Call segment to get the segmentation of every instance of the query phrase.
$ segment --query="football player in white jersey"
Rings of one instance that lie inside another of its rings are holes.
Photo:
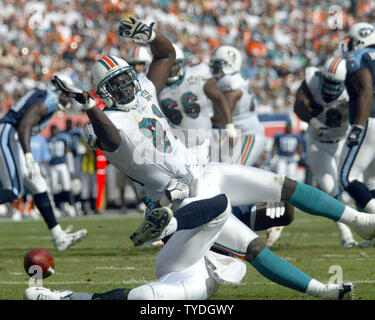
[[[211,68],[213,76],[216,77],[218,86],[222,91],[227,99],[235,128],[239,131],[241,138],[237,140],[232,150],[226,148],[227,151],[220,149],[221,160],[225,162],[251,166],[257,161],[264,148],[265,143],[264,128],[259,121],[256,111],[256,101],[255,97],[249,90],[249,86],[246,80],[241,76],[240,72],[242,65],[242,57],[240,51],[234,47],[225,45],[218,48],[211,58]],[[221,125],[220,115],[215,114],[216,127]]]
[[[339,163],[349,125],[348,118],[349,111],[348,104],[349,99],[344,83],[346,72],[345,59],[339,56],[328,58],[322,69],[315,67],[308,67],[305,71],[305,79],[301,84],[296,94],[296,99],[294,107],[294,111],[301,120],[309,123],[307,134],[307,156],[308,162],[315,180],[320,189],[334,197],[339,197]],[[337,222],[337,226],[341,243],[343,247],[351,247],[357,244],[349,228],[344,224]]]
[[[348,295],[352,289],[351,284],[323,284],[307,275],[271,252],[254,232],[231,214],[231,206],[270,201],[285,201],[311,214],[322,216],[351,225],[363,238],[370,239],[375,237],[375,216],[356,211],[317,189],[276,174],[247,166],[219,163],[198,164],[197,159],[172,133],[167,120],[160,111],[156,97],[163,87],[175,60],[175,52],[171,43],[160,33],[153,31],[153,23],[149,26],[131,16],[129,21],[121,21],[120,34],[139,42],[149,43],[154,59],[147,73],[147,80],[138,81],[134,71],[123,59],[111,56],[102,57],[92,66],[91,81],[93,88],[106,105],[104,111],[100,110],[86,92],[55,77],[54,82],[59,89],[73,97],[82,104],[92,124],[85,129],[86,140],[91,147],[99,147],[110,161],[130,177],[141,182],[155,202],[164,199],[166,191],[174,179],[189,190],[175,201],[170,197],[175,215],[168,220],[163,212],[171,212],[164,208],[156,208],[157,214],[149,216],[156,219],[159,213],[169,232],[176,230],[159,253],[156,262],[157,280],[130,290],[120,289],[100,294],[55,292],[41,288],[30,288],[25,291],[26,299],[175,299],[207,299],[215,292],[220,281],[238,282],[243,278],[245,269],[236,264],[238,272],[221,268],[219,259],[212,259],[208,252],[214,243],[229,250],[250,263],[262,275],[277,283],[314,296],[330,299],[340,299]],[[197,201],[210,205],[197,206],[194,210],[187,210],[185,217],[196,227],[180,229],[176,216],[187,208],[193,207]],[[142,240],[153,240],[152,231],[145,227],[144,234],[149,236]],[[216,210],[216,217],[197,225],[209,215]],[[146,227],[152,226],[146,216]]]
[[[208,65],[203,63],[193,66],[185,66],[185,58],[182,50],[177,45],[173,44],[176,54],[176,59],[168,78],[165,86],[158,96],[158,100],[163,112],[172,124],[173,128],[176,128],[176,134],[197,157],[200,163],[207,163],[210,159],[210,145],[212,125],[213,107],[217,109],[219,114],[222,114],[227,128],[227,134],[235,134],[234,127],[232,123],[232,119],[225,96],[217,86],[215,78],[213,78]]]

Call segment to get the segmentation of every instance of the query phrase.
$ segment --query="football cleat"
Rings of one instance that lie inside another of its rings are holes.
[[[48,289],[49,288],[39,287],[28,287],[24,292],[24,300],[70,300],[69,297],[73,292],[74,291],[64,290],[60,290],[60,291]]]
[[[282,231],[284,227],[282,226],[280,227],[274,227],[267,230],[267,239],[266,243],[267,247],[271,247],[279,238],[281,235]]]
[[[358,246],[357,240],[356,242],[354,239],[342,239],[341,242],[341,246],[344,248],[352,248]]]
[[[341,300],[352,300],[354,296],[354,287],[352,283],[343,283],[345,284],[341,284],[339,288],[339,294],[338,299]]]
[[[352,283],[345,283],[343,284],[325,284],[324,287],[323,291],[320,296],[322,299],[329,300],[349,300],[353,299],[354,287]]]
[[[166,228],[173,216],[173,212],[170,208],[166,207],[158,207],[146,213],[144,221],[142,223],[130,237],[133,242],[135,246],[139,246],[146,245],[164,238],[167,234]]]
[[[58,251],[63,251],[85,238],[87,234],[87,230],[86,229],[82,229],[74,233],[68,233],[64,231],[63,231],[55,238],[53,240],[55,248]]]

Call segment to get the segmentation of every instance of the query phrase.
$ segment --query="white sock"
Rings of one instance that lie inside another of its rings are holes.
[[[339,222],[341,222],[349,226],[358,219],[358,216],[359,212],[348,206],[345,206],[344,212],[339,220]]]
[[[306,293],[312,296],[316,297],[320,297],[321,291],[323,290],[324,286],[324,284],[314,279],[312,279],[309,283],[306,290]]]
[[[375,199],[371,199],[366,205],[364,209],[366,212],[371,213],[375,213]]]
[[[168,236],[174,233],[177,229],[177,219],[174,217],[173,216],[169,223],[166,227],[163,233],[164,236]]]
[[[51,229],[52,234],[53,238],[55,238],[59,236],[63,231],[60,225],[58,223],[56,226]]]

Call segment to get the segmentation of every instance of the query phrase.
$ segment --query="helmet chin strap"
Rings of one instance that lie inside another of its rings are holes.
[[[114,105],[119,109],[126,111],[130,111],[130,110],[134,109],[134,108],[136,105],[138,101],[138,100],[137,96],[134,96],[134,99],[130,102],[126,104],[116,104],[114,101],[113,105]]]

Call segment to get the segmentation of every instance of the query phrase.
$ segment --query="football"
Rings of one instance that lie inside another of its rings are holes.
[[[36,278],[43,278],[43,279],[47,278],[54,273],[54,260],[52,256],[48,251],[44,249],[38,248],[39,249],[34,249],[30,251],[25,255],[24,260],[24,268],[26,272],[30,277],[34,276]],[[38,271],[38,266],[40,268]]]

